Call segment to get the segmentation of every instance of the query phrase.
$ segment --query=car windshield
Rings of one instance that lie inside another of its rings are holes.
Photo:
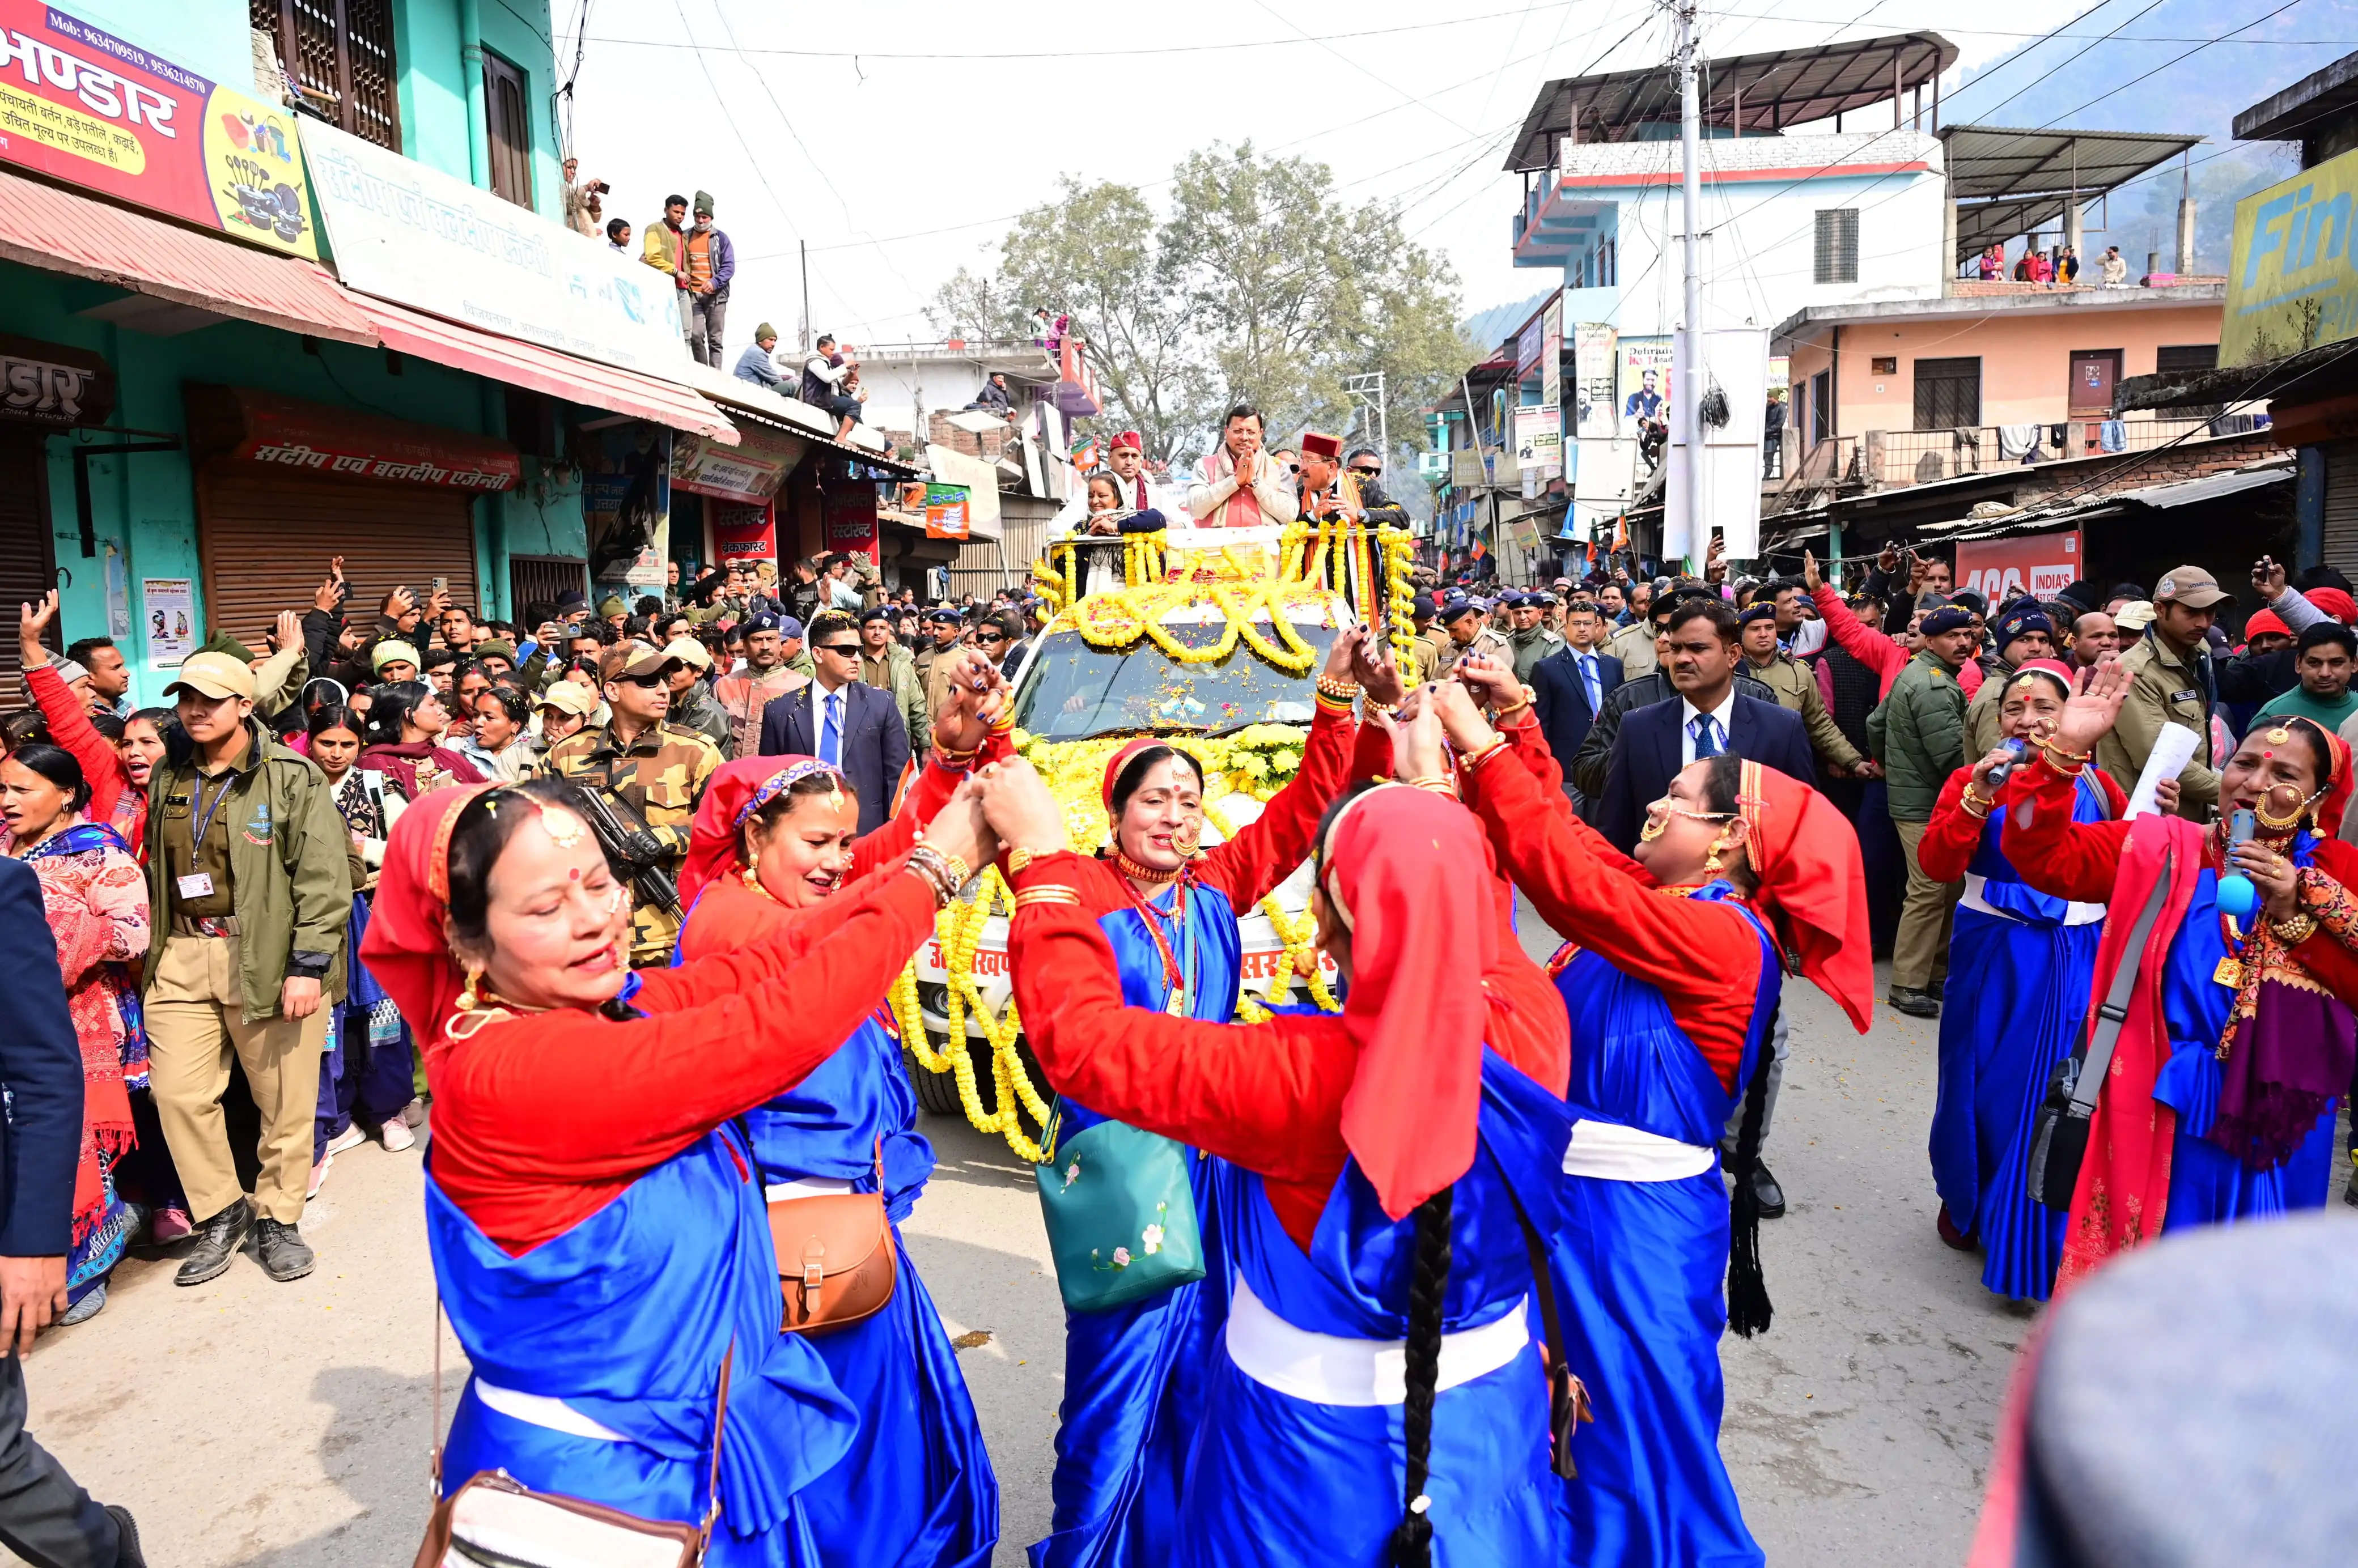
[[[1322,666],[1337,632],[1332,627],[1297,624],[1296,633],[1316,655],[1309,671],[1293,675],[1268,665],[1239,642],[1228,656],[1213,664],[1179,664],[1149,639],[1119,652],[1096,648],[1070,629],[1045,635],[1016,699],[1015,722],[1032,734],[1051,740],[1073,740],[1124,730],[1179,730],[1219,734],[1258,723],[1308,724],[1314,716],[1314,671]],[[1226,628],[1214,623],[1165,626],[1174,640],[1192,649],[1217,643]]]

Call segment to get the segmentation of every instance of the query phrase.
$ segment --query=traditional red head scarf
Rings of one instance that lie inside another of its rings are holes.
[[[2281,719],[2272,716],[2271,729],[2299,723],[2322,738],[2328,764],[2314,810],[2317,835],[2329,839],[2337,838],[2353,795],[2353,755],[2351,747],[2335,732],[2304,717],[2291,716]]]
[[[390,833],[361,956],[373,976],[395,1002],[423,1053],[439,1044],[465,979],[449,950],[444,927],[449,894],[449,854],[451,834],[464,807],[491,785],[448,787],[426,793],[399,817]]]
[[[1799,971],[1841,1005],[1860,1033],[1868,1031],[1873,1016],[1873,979],[1870,935],[1860,850],[1854,827],[1826,795],[1782,773],[1747,760],[1741,766],[1738,809],[1747,829],[1747,856],[1758,884],[1754,902],[1767,917],[1779,946],[1792,957]]]
[[[1482,1053],[1489,1010],[1479,982],[1497,957],[1484,842],[1475,817],[1426,790],[1381,784],[1355,798],[1330,826],[1321,859],[1323,886],[1352,935],[1354,972],[1342,1020],[1359,1050],[1353,1081],[1343,1104],[1341,1128],[1347,1145],[1373,1186],[1387,1214],[1398,1219],[1466,1173],[1475,1156]],[[1453,933],[1446,944],[1430,939],[1434,930]]]
[[[847,797],[854,794],[851,784],[839,770],[809,756],[763,755],[725,762],[709,776],[694,817],[689,849],[677,882],[683,906],[690,905],[707,884],[741,867],[740,828],[748,818],[801,778],[821,773],[832,774]]]
[[[1106,810],[1110,814],[1114,808],[1114,792],[1120,775],[1131,761],[1143,752],[1159,747],[1171,748],[1168,739],[1158,735],[1145,734],[1134,738],[1117,751],[1107,762],[1101,783],[1101,797]],[[1190,758],[1191,765],[1195,766],[1200,776],[1200,766]]]
[[[2358,621],[2358,603],[2348,592],[2331,586],[2301,590],[2312,606],[2345,626]]]

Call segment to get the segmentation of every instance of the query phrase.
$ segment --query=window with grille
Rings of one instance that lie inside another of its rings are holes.
[[[250,27],[271,38],[291,86],[312,113],[349,133],[397,152],[401,146],[398,78],[394,42],[394,0],[249,0]]]
[[[1939,430],[1972,427],[1980,424],[1981,359],[1977,356],[1949,358],[1920,358],[1914,360],[1914,429]]]
[[[1817,285],[1855,283],[1858,276],[1858,209],[1818,210],[1815,214],[1815,232],[1813,280]]]
[[[518,68],[487,50],[483,54],[492,189],[495,195],[525,208],[532,207],[532,139],[525,76]]]
[[[2162,373],[2204,372],[2214,370],[2218,367],[2218,344],[2160,346],[2157,351],[2157,372]]]

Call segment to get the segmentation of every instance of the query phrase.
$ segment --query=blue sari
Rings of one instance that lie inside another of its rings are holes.
[[[514,1257],[485,1236],[433,1181],[429,1153],[426,1197],[429,1244],[440,1298],[474,1369],[450,1426],[441,1483],[447,1495],[477,1472],[503,1468],[525,1486],[592,1500],[644,1518],[698,1522],[708,1506],[719,1368],[734,1346],[726,1426],[719,1447],[721,1514],[706,1561],[715,1568],[817,1568],[826,1561],[800,1498],[858,1440],[860,1420],[811,1342],[781,1331],[782,1303],[763,1200],[740,1131],[723,1127],[644,1173],[617,1197],[571,1228]]]
[[[896,1040],[872,1018],[797,1086],[745,1115],[760,1179],[766,1187],[795,1182],[849,1183],[854,1192],[875,1193],[880,1140],[884,1193],[898,1269],[893,1297],[882,1311],[860,1324],[807,1340],[859,1415],[859,1430],[844,1456],[804,1489],[798,1500],[827,1563],[852,1568],[982,1568],[1000,1535],[998,1488],[967,1386],[939,1315],[898,1234],[936,1163],[929,1143],[914,1130],[917,1107]]]
[[[2171,1053],[2156,1077],[2152,1097],[2176,1111],[2169,1191],[2162,1228],[2164,1235],[2196,1226],[2269,1218],[2326,1204],[2333,1170],[2336,1105],[2329,1103],[2311,1132],[2284,1164],[2257,1172],[2207,1139],[2222,1089],[2223,1067],[2215,1053],[2236,993],[2213,979],[2228,950],[2216,905],[2217,875],[2208,865],[2201,870],[2186,914],[2170,941],[2164,972],[2163,1008]]]
[[[1029,1548],[1030,1568],[1144,1568],[1171,1562],[1178,1539],[1198,1526],[1178,1510],[1186,1451],[1201,1421],[1206,1380],[1226,1314],[1225,1265],[1220,1256],[1214,1161],[1198,1157],[1192,1164],[1194,1195],[1205,1247],[1206,1278],[1108,1312],[1066,1314],[1065,1385],[1055,1446],[1051,1535]],[[1181,919],[1175,888],[1145,901],[1186,978],[1186,1015],[1204,1022],[1228,1023],[1235,1015],[1241,980],[1241,937],[1235,911],[1223,892],[1190,881]],[[1162,952],[1137,908],[1112,911],[1098,921],[1117,957],[1125,1004],[1167,1012],[1171,995]],[[1063,1137],[1108,1119],[1068,1098],[1062,1099]]]
[[[1188,1568],[1380,1568],[1402,1509],[1404,1453],[1401,1403],[1330,1403],[1275,1387],[1246,1371],[1225,1341],[1212,1356],[1187,1481],[1187,1512],[1163,1559]],[[1236,1295],[1231,1336],[1249,1319],[1273,1315],[1291,1330],[1357,1341],[1402,1341],[1414,1250],[1414,1217],[1390,1221],[1356,1163],[1347,1164],[1326,1202],[1307,1252],[1279,1223],[1258,1174],[1212,1161]],[[1549,1397],[1541,1360],[1527,1341],[1499,1367],[1442,1390],[1435,1398],[1428,1495],[1437,1568],[1559,1563],[1567,1551],[1566,1490],[1549,1467]],[[1541,1315],[1515,1195],[1542,1236],[1554,1227],[1568,1110],[1552,1094],[1485,1049],[1476,1159],[1454,1187],[1444,1335],[1507,1324],[1538,1339]]]
[[[1661,990],[1613,967],[1602,953],[1583,947],[1557,976],[1571,1017],[1573,1073],[1568,1096],[1572,1119],[1636,1130],[1712,1155],[1706,1169],[1672,1179],[1613,1179],[1568,1173],[1562,1177],[1564,1214],[1552,1260],[1564,1304],[1568,1360],[1591,1390],[1595,1417],[1574,1443],[1580,1476],[1568,1484],[1573,1517],[1571,1563],[1602,1568],[1708,1568],[1762,1563],[1717,1448],[1725,1390],[1717,1347],[1727,1323],[1723,1286],[1731,1246],[1729,1200],[1714,1151],[1737,1101],[1675,1021]],[[1781,969],[1768,934],[1746,909],[1761,947],[1761,979],[1736,1082],[1748,1083],[1780,995]],[[1714,881],[1691,896],[1732,903],[1730,884]]]
[[[2067,1216],[2040,1203],[2026,1187],[2034,1115],[2057,1064],[2076,1046],[2084,1021],[2104,913],[2102,906],[2073,904],[2027,886],[2000,849],[2002,823],[1996,816],[1985,825],[1969,871],[1966,900],[1956,909],[1940,1031],[1938,1089],[1928,1144],[1935,1184],[1952,1224],[1977,1238],[1985,1249],[1984,1285],[2002,1297],[2043,1302],[2050,1298],[2067,1227]],[[2072,819],[2085,824],[2108,820],[2107,802],[2093,776],[2083,772],[2077,784]]]

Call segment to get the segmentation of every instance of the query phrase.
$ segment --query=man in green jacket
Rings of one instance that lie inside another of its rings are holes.
[[[176,1276],[179,1285],[200,1284],[226,1271],[250,1230],[265,1272],[284,1282],[311,1272],[315,1257],[297,1229],[307,1198],[320,1059],[332,1004],[341,993],[352,888],[346,856],[351,835],[317,766],[276,741],[254,718],[255,675],[233,656],[202,652],[187,658],[165,695],[175,699],[181,731],[150,775],[147,879],[154,933],[145,965],[143,1003],[153,1091],[167,1144],[197,1221],[194,1245]],[[250,1206],[231,1152],[221,1106],[233,1054],[261,1116],[260,1168]]]
[[[1553,595],[1540,591],[1509,594],[1508,599],[1513,623],[1507,638],[1513,652],[1513,663],[1518,681],[1529,686],[1531,673],[1539,662],[1566,647],[1564,638],[1543,623],[1544,611],[1554,603]]]
[[[1905,850],[1908,871],[1905,900],[1893,950],[1888,1001],[1898,1011],[1918,1018],[1938,1017],[1952,913],[1963,884],[1934,882],[1921,869],[1918,851],[1941,788],[1963,760],[1966,700],[1955,676],[1978,640],[1972,613],[1960,606],[1944,606],[1927,614],[1920,622],[1921,645],[1896,677],[1884,701],[1866,719],[1870,751],[1886,770],[1888,811]]]
[[[860,679],[866,684],[890,692],[902,715],[914,757],[922,760],[929,746],[931,729],[925,682],[918,676],[913,654],[894,637],[894,613],[881,604],[863,612],[860,618]]]

